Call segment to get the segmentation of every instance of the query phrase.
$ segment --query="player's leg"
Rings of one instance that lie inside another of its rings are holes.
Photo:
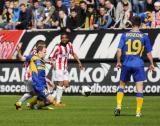
[[[57,86],[57,88],[61,88],[58,90],[60,90],[60,94],[58,98],[57,96],[57,101],[58,105],[60,102],[62,105],[61,101],[64,90],[69,87],[69,74],[67,70],[64,70],[63,75],[63,84],[62,82],[60,87]],[[65,105],[64,103],[63,105]]]
[[[136,111],[136,115],[137,117],[141,116],[141,112],[143,103],[143,96],[144,98],[143,93],[143,82],[137,82],[136,84],[136,88],[137,92],[136,97],[137,106]]]
[[[117,91],[117,104],[116,108],[114,112],[115,116],[119,116],[120,114],[121,109],[122,105],[122,103],[124,95],[125,82],[129,81],[130,79],[131,74],[130,73],[130,68],[129,67],[123,66],[121,70],[120,81]]]
[[[29,99],[34,96],[34,91],[32,87],[32,82],[30,80],[27,80],[23,82],[26,84],[27,89],[27,93],[24,94],[15,104],[17,110],[20,110],[21,108],[22,103],[23,103]]]
[[[144,72],[144,67],[137,67],[135,68],[134,69],[133,78],[136,83],[136,91],[137,89],[136,99],[137,103],[136,116],[140,117],[141,115],[141,111],[143,103],[143,81],[147,80],[146,79],[145,70]]]
[[[62,70],[55,70],[54,72],[53,70],[52,77],[55,82],[57,86],[56,85],[56,90],[54,94],[51,96],[55,97],[57,102],[56,101],[57,105],[61,103],[61,100],[64,89],[64,71]]]
[[[60,83],[59,81],[56,89],[56,103],[59,104],[61,103],[61,100],[64,89],[64,81],[60,81]]]
[[[117,109],[121,109],[122,105],[122,103],[124,95],[125,82],[121,81],[120,82],[120,83],[118,87],[117,94]]]

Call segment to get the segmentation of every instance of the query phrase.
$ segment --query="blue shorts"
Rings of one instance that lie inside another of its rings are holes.
[[[144,70],[144,66],[138,67],[134,67],[122,66],[121,75],[120,76],[120,80],[124,82],[130,81],[131,75],[132,75],[135,82],[145,81],[146,79],[146,75]]]
[[[49,93],[47,89],[47,86],[46,85],[42,85],[34,84],[32,85],[34,89],[38,96],[38,98],[42,98],[46,99],[48,97]]]

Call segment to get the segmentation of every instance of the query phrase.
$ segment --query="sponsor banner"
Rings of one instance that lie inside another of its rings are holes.
[[[80,94],[81,87],[82,85],[86,85],[90,86],[92,90],[92,94],[99,95],[112,95],[116,93],[118,83],[119,83],[120,74],[120,70],[116,69],[114,63],[101,62],[93,63],[95,62],[84,63],[84,67],[85,67],[83,71],[80,71],[77,66],[78,65],[73,62],[72,61],[69,65],[70,86],[66,89],[65,93],[68,94]],[[10,63],[1,63],[0,68],[0,94],[17,94],[26,92],[26,85],[23,83],[24,77],[23,78],[24,72],[23,63],[14,63],[16,64]],[[147,79],[144,83],[144,93],[147,95],[159,95],[160,93],[160,66],[160,62],[157,62],[156,65],[155,71],[153,72],[148,71],[148,63],[145,64],[145,68]],[[125,91],[128,95],[132,94],[136,92],[135,84],[133,80],[133,78],[131,78],[131,82],[127,83]],[[48,69],[49,70],[48,74],[48,78],[52,78],[52,70],[47,68],[49,67],[47,65],[46,70]]]
[[[71,33],[70,32],[69,38],[70,36],[70,41],[72,42],[76,52],[80,58],[81,59],[107,59],[111,59],[115,58],[115,56],[118,44],[120,40],[122,33],[129,31],[127,30],[115,30],[109,29],[107,30],[103,30],[83,31],[75,31]],[[42,40],[46,41],[47,47],[47,54],[46,58],[48,58],[53,52],[55,45],[59,43],[60,41],[60,32],[58,31],[26,31],[22,38],[20,37],[22,32],[23,31],[5,31],[1,30],[0,33],[0,39],[2,42],[2,40],[10,43],[14,41],[13,43],[17,42],[21,42],[22,44],[22,51],[23,55],[28,55],[34,47],[36,43],[38,40]],[[153,49],[152,53],[154,58],[159,58],[160,46],[159,42],[160,40],[160,36],[159,29],[147,29],[145,30],[141,30],[145,33],[149,35]],[[9,51],[1,51],[3,45],[1,41],[0,49],[0,59],[4,59],[11,58],[12,52],[9,52],[13,50],[15,49],[10,49],[11,47],[8,47]],[[3,37],[2,33],[5,33],[5,37]],[[8,53],[2,55],[3,52]],[[146,55],[144,55],[145,60],[146,59]],[[10,44],[6,46],[11,46]],[[13,45],[12,48],[15,47]],[[1,39],[4,38],[6,39]]]
[[[0,59],[13,59],[14,54],[16,47],[20,40],[24,32],[23,30],[16,30],[10,31],[4,30],[0,30]]]
[[[71,33],[70,34],[70,40],[73,44],[73,46],[80,59],[106,59],[114,59],[116,54],[116,52],[122,33],[129,31],[130,30],[113,30],[109,29],[111,30],[105,30],[85,31],[75,31]],[[23,55],[25,55],[29,54],[38,40],[42,40],[46,41],[47,47],[47,54],[46,58],[48,58],[53,52],[55,45],[59,43],[60,41],[60,32],[58,31],[39,31],[37,32],[26,32],[24,36],[22,37],[21,41],[23,44],[22,48],[23,47],[22,51]],[[154,58],[158,58],[159,57],[160,47],[159,40],[160,42],[160,37],[159,30],[157,29],[152,29],[148,30],[141,30],[145,33],[148,34],[151,40],[151,43],[153,47],[153,51],[152,53]],[[142,56],[146,59],[146,55]]]

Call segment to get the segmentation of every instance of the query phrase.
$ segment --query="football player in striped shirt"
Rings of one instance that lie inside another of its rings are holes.
[[[60,104],[61,102],[62,95],[64,90],[68,87],[69,87],[69,81],[68,64],[68,60],[70,57],[71,54],[78,63],[80,69],[83,69],[81,62],[78,57],[74,50],[72,43],[69,40],[68,35],[67,33],[63,33],[61,36],[61,42],[55,46],[54,52],[52,56],[51,54],[52,67],[53,65],[52,79],[53,79],[55,84],[57,84],[55,93],[54,94],[55,98],[56,97],[57,104]]]

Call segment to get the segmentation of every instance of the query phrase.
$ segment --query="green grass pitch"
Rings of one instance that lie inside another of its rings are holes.
[[[113,116],[113,112],[115,105],[115,97],[111,96],[92,96],[88,97],[78,96],[64,96],[63,98],[63,102],[66,103],[66,107],[60,108],[55,108],[55,110],[29,110],[24,106],[23,105],[23,110],[19,111],[15,110],[15,107],[12,105],[15,103],[16,99],[20,97],[21,96],[0,96],[0,126],[159,126],[160,124],[160,97],[156,96],[146,96],[144,100],[143,115],[143,117],[139,118],[135,118],[135,108],[136,106],[135,97],[129,96],[124,97],[124,100],[123,109],[121,113],[123,115],[119,117],[115,117]]]

